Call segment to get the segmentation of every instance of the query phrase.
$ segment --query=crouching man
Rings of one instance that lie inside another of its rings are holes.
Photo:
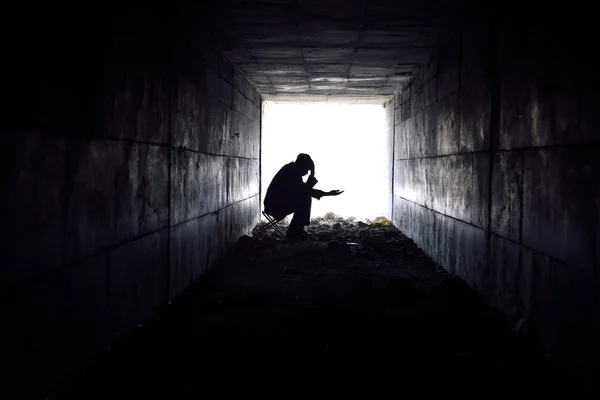
[[[336,196],[344,192],[339,190],[326,192],[313,188],[318,181],[315,177],[315,169],[314,162],[308,154],[300,153],[295,161],[284,165],[274,177],[267,190],[264,202],[264,211],[278,221],[290,214],[294,214],[286,235],[289,239],[303,239],[308,235],[304,228],[309,225],[310,221],[312,198],[319,199],[325,196]],[[302,179],[310,170],[310,174],[306,183]]]

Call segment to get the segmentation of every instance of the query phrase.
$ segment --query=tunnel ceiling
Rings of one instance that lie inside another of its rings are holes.
[[[436,47],[445,39],[460,13],[457,2],[368,0],[278,0],[248,1],[230,0],[221,11],[217,34],[226,54],[267,97],[307,95],[311,97],[323,97],[337,95],[342,97],[391,95],[406,83],[419,64],[425,62]]]

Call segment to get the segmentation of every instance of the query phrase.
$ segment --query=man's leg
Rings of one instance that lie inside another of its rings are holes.
[[[288,235],[296,235],[304,233],[304,226],[308,226],[310,223],[310,217],[312,201],[312,197],[310,195],[306,195],[308,196],[296,199],[294,206],[294,215],[288,229]]]

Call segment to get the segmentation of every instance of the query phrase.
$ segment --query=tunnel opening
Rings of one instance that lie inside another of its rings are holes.
[[[322,217],[329,213],[346,218],[353,217],[359,220],[373,220],[378,217],[390,218],[390,198],[392,149],[388,144],[390,132],[393,128],[393,122],[389,120],[385,102],[264,101],[263,106],[261,145],[261,204],[263,204],[268,186],[281,167],[295,160],[299,153],[309,154],[315,162],[315,177],[319,180],[315,188],[326,191],[338,189],[345,191],[341,196],[312,201],[311,218]],[[309,175],[302,177],[305,183]]]

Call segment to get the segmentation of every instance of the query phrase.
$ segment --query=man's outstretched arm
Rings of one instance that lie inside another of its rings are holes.
[[[320,199],[321,197],[330,196],[335,196],[339,195],[344,192],[339,190],[334,190],[327,192],[325,192],[321,190],[316,189],[312,189],[311,191],[311,195],[313,198]]]
[[[311,197],[312,197],[318,200],[322,197],[326,195],[326,194],[324,191],[316,189],[311,189]]]

